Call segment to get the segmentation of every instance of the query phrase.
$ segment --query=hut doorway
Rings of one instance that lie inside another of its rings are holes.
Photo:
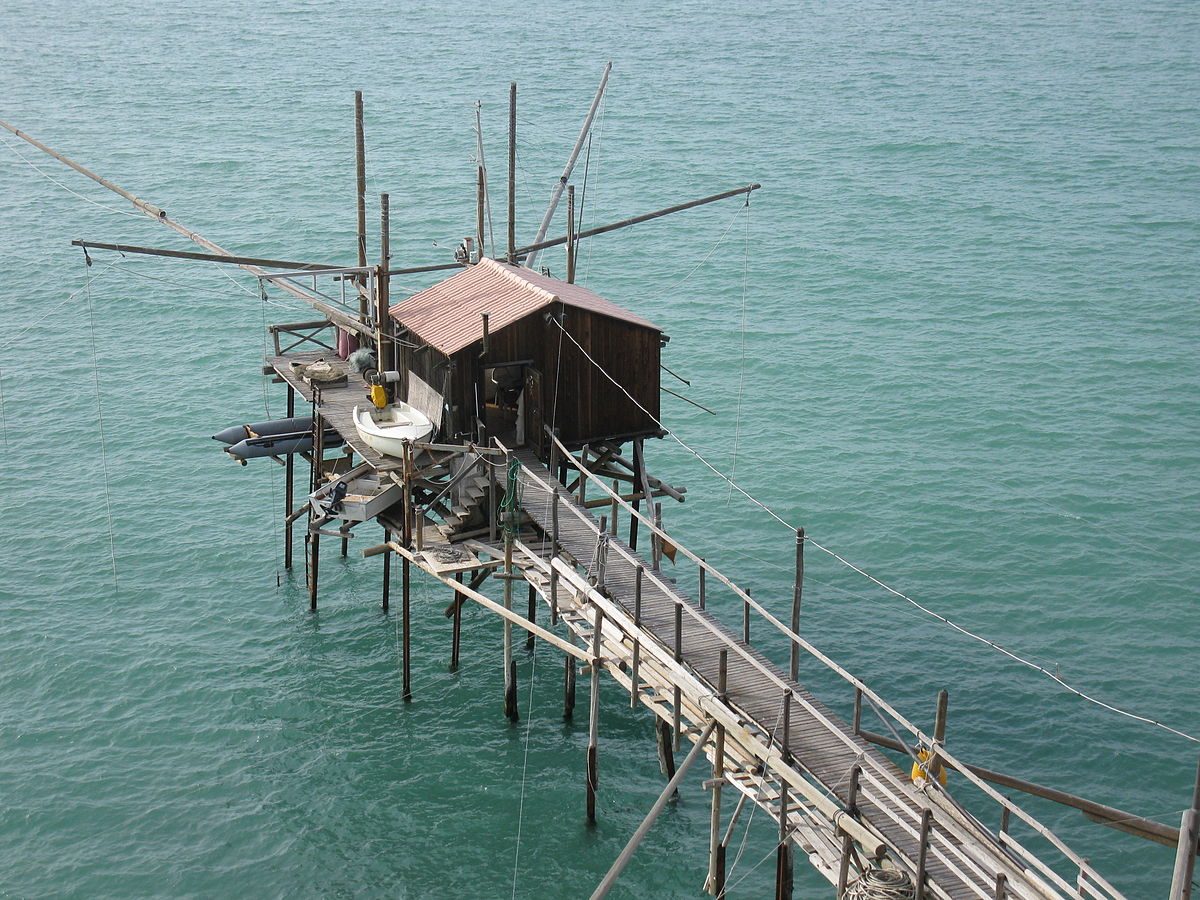
[[[542,374],[531,365],[531,361],[523,360],[487,367],[483,371],[484,389],[483,393],[484,419],[488,434],[496,437],[510,447],[520,447],[529,444],[540,447],[538,436],[542,429]]]

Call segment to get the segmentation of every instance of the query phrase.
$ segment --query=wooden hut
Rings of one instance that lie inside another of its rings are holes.
[[[660,351],[668,339],[657,326],[578,285],[561,281],[519,266],[487,258],[391,307],[396,326],[398,369],[407,376],[405,390],[411,402],[439,417],[443,440],[478,440],[489,434],[537,450],[545,459],[546,443],[543,426],[552,426],[569,447],[663,435],[659,425]]]

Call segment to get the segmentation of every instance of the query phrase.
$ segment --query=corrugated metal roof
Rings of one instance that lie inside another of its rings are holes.
[[[489,313],[489,332],[495,332],[539,309],[557,301],[658,331],[662,329],[581,286],[559,281],[524,268],[486,258],[444,281],[434,285],[391,307],[391,315],[412,332],[444,354],[450,355],[482,338],[482,313]]]

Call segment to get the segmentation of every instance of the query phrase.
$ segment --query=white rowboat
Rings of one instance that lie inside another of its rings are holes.
[[[427,439],[433,431],[433,424],[425,415],[407,403],[397,401],[381,409],[370,406],[355,406],[353,413],[353,420],[359,436],[371,447],[381,454],[398,457],[403,455],[404,441],[419,441]]]

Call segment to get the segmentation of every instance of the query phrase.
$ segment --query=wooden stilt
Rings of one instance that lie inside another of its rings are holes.
[[[462,604],[457,601],[459,595],[456,594],[453,606],[452,633],[452,639],[450,668],[451,672],[457,671],[459,664],[461,633]],[[463,572],[456,572],[455,579],[460,585],[463,581]]]
[[[519,721],[519,714],[516,693],[516,669],[513,657],[513,646],[512,623],[506,618],[503,623],[504,667],[504,713],[511,722]],[[505,522],[503,606],[508,610],[512,610],[512,599],[513,567],[512,560],[513,538]]]
[[[284,568],[288,570],[292,569],[293,543],[293,528],[291,515],[293,506],[295,458],[295,454],[287,454],[285,461],[285,498],[284,521]],[[295,391],[289,383],[287,387],[287,418],[295,417]]]
[[[310,611],[316,611],[317,607],[318,582],[319,570],[319,548],[320,534],[316,531],[310,531],[307,537],[308,549],[308,583],[310,606]]]
[[[743,613],[742,617],[743,623],[743,641],[748,647],[750,644],[750,614],[751,610],[749,602],[743,599]],[[747,590],[745,595],[749,596],[749,591]]]
[[[706,605],[706,569],[704,565],[705,560],[702,556],[698,575],[699,579],[698,598],[698,604],[700,609],[705,609]]]
[[[537,598],[537,593],[532,583],[528,589],[528,594],[527,617],[531,622],[536,622]],[[535,646],[535,637],[532,632],[528,632],[525,647],[526,651],[533,651]]]
[[[313,388],[313,413],[312,417],[313,441],[312,463],[310,474],[310,491],[315,490],[321,483],[324,454],[324,422],[318,411],[319,403],[319,389]],[[319,554],[320,532],[313,528],[313,513],[310,505],[309,510],[309,531],[307,537],[307,577],[310,605],[310,611],[315,611],[317,607],[319,572]]]
[[[598,607],[595,611],[595,622],[592,651],[589,706],[589,734],[587,750],[586,800],[588,825],[596,824],[596,794],[598,782],[598,727],[601,660],[600,651],[604,617]]]
[[[391,552],[385,552],[383,555],[383,573],[382,596],[382,608],[385,612],[389,610],[390,588]],[[391,535],[389,530],[385,527],[384,532],[384,543],[391,541]]]
[[[802,594],[804,563],[804,551],[805,533],[803,528],[798,528],[796,539],[796,549],[795,578],[793,596],[791,627],[792,632],[798,634]],[[790,674],[793,681],[798,681],[799,653],[801,648],[794,640],[790,640]]]
[[[411,563],[406,557],[402,562],[402,655],[403,665],[402,692],[404,701],[412,701],[411,683],[410,609]]]
[[[577,666],[575,657],[567,653],[564,660],[564,677],[563,718],[568,721],[572,720],[576,699],[576,684]]]
[[[661,773],[669,779],[673,777],[676,771],[673,746],[671,725],[656,716],[655,721],[656,746]]]
[[[776,887],[775,894],[776,900],[792,900],[793,892],[793,872],[792,849],[788,822],[789,810],[789,795],[787,782],[781,782],[780,791],[780,816],[776,866]]]
[[[724,776],[725,731],[723,726],[718,725],[715,730],[715,743],[713,769],[712,806],[710,821],[709,869],[705,890],[714,897],[720,897],[724,894],[725,880],[725,870],[724,847],[721,840],[721,826],[722,816],[721,807]],[[728,651],[723,648],[720,652],[718,674],[718,697],[724,701],[727,686],[727,673]]]

